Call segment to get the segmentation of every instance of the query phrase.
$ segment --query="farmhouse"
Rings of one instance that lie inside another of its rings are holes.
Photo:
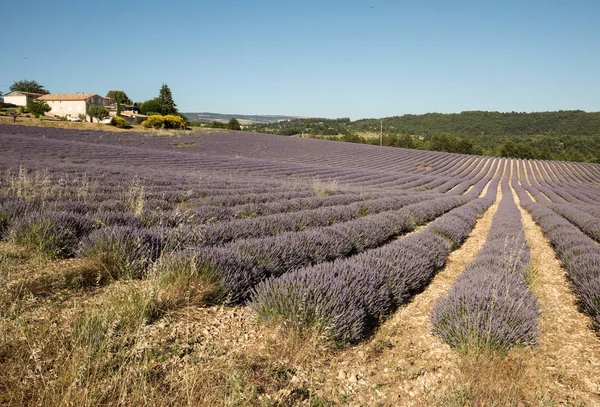
[[[121,112],[121,117],[129,124],[136,124],[140,123],[148,118],[148,116],[130,110],[126,110]]]
[[[44,94],[37,93],[18,91],[12,91],[4,96],[4,103],[8,103],[13,104],[19,106],[26,106],[28,101],[36,99],[42,96]]]
[[[106,98],[103,97],[96,94],[75,93],[73,94],[48,94],[37,98],[46,102],[52,110],[48,114],[56,116],[77,116],[81,114],[87,114],[88,110],[91,105],[105,105]],[[86,120],[89,120],[89,116],[86,116]]]

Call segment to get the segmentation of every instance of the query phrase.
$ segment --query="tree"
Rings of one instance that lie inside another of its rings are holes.
[[[447,133],[440,133],[432,136],[431,141],[430,148],[435,151],[452,152],[457,152],[459,139],[456,135]]]
[[[162,107],[162,114],[165,115],[172,114],[174,115],[178,114],[178,110],[177,110],[175,102],[174,102],[170,88],[165,84],[163,84],[160,90],[158,100]]]
[[[10,91],[16,91],[36,93],[43,94],[49,94],[50,92],[43,88],[44,87],[34,80],[21,80],[13,83],[10,87]]]
[[[507,157],[529,159],[534,158],[533,152],[529,146],[519,143],[515,143],[511,141],[507,141],[507,142],[503,144],[500,154],[503,157]]]
[[[160,90],[158,97],[151,99],[141,103],[139,107],[140,113],[147,115],[159,114],[162,115],[176,115],[181,117],[185,120],[188,120],[180,114],[179,114],[172,96],[171,90],[169,88],[166,84],[163,84]]]
[[[215,120],[210,123],[209,123],[208,127],[211,128],[225,129],[228,128],[228,124],[221,122]]]
[[[231,130],[241,130],[241,126],[239,122],[236,118],[231,118],[228,123],[227,128]]]
[[[40,116],[44,116],[47,111],[48,113],[51,109],[48,104],[44,101],[36,100],[29,100],[27,103],[27,110],[31,113],[37,118],[40,118]]]
[[[88,114],[92,119],[92,121],[95,117],[98,121],[99,122],[110,115],[109,114],[107,110],[104,106],[95,104],[90,106],[88,110]]]
[[[131,105],[132,101],[127,95],[124,91],[118,90],[110,90],[106,95],[107,98],[109,98],[119,104]]]
[[[158,98],[154,98],[141,103],[139,107],[140,113],[149,116],[153,114],[163,114],[162,109],[162,105]]]

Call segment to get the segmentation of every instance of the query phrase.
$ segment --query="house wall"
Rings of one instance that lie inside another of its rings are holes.
[[[73,116],[77,117],[79,114],[86,113],[87,111],[86,101],[81,100],[79,101],[46,101],[51,109],[49,113],[50,115],[59,116]]]
[[[5,95],[4,98],[4,103],[10,103],[19,106],[26,106],[27,104],[27,96],[25,95]]]

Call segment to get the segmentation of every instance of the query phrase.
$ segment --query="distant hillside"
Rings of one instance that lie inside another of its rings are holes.
[[[347,118],[334,119],[314,118],[305,118],[281,121],[274,123],[257,123],[247,128],[253,131],[284,135],[296,135],[359,143],[381,144],[389,146],[460,153],[508,157],[572,161],[600,162],[600,112],[587,112],[575,110],[567,111],[524,113],[512,112],[508,113],[479,111],[468,111],[455,114],[432,113],[420,115],[408,115],[352,121]],[[384,135],[380,142],[380,131]]]
[[[364,131],[371,131],[375,128],[379,128],[382,119],[385,128],[391,128],[400,133],[424,135],[431,135],[444,132],[464,136],[493,135],[537,135],[544,134],[567,135],[600,135],[600,112],[586,112],[579,110],[572,111],[538,112],[529,113],[509,112],[467,111],[456,114],[449,114],[431,113],[420,115],[408,115],[388,117],[381,119],[365,119],[352,122],[350,126],[353,130]]]
[[[189,120],[204,123],[209,123],[213,121],[227,122],[232,118],[236,118],[242,125],[246,125],[260,123],[271,123],[286,120],[291,120],[299,118],[298,116],[265,115],[254,115],[232,114],[211,113],[207,112],[202,112],[198,113],[183,113]]]

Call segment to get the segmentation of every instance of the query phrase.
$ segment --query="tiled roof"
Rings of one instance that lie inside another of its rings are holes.
[[[129,117],[148,118],[148,116],[130,111],[122,111],[121,114],[123,116]]]
[[[21,91],[13,91],[9,93],[4,95],[5,96],[9,96],[14,94],[27,95],[25,96],[37,97],[41,96],[44,94],[36,93]]]
[[[40,100],[53,101],[77,101],[86,100],[94,96],[98,96],[95,94],[81,94],[78,93],[74,94],[50,94],[44,95],[39,98]]]

